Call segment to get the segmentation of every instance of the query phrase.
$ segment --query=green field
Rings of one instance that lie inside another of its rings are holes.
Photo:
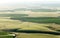
[[[9,36],[9,34],[8,36],[9,32],[1,31],[0,32],[0,38],[13,38],[13,36]]]
[[[14,16],[14,14],[10,15],[12,14],[6,15],[7,14],[0,16],[0,30],[3,30],[4,31],[3,33],[1,33],[0,32],[0,37],[3,38],[14,38],[11,36],[7,36],[1,37],[1,34],[5,35],[7,35],[10,33],[9,32],[11,32],[17,33],[17,38],[60,38],[60,32],[59,34],[60,30],[60,17],[24,17],[24,15],[15,14]],[[7,31],[9,33],[7,34],[7,33]],[[5,33],[4,32],[6,32],[6,34]],[[26,15],[25,14],[25,16],[26,16]],[[5,17],[6,17],[6,18],[5,19]],[[11,18],[8,18],[9,17]]]
[[[53,23],[60,24],[60,17],[21,17],[17,18],[13,17],[11,19],[24,21],[30,22],[41,23]]]

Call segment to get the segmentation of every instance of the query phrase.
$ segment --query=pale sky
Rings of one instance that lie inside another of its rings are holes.
[[[4,8],[2,9],[8,8],[12,8],[14,4],[15,5],[16,3],[16,5],[19,4],[17,5],[24,4],[29,4],[38,3],[42,3],[40,4],[45,3],[60,3],[60,0],[0,0],[0,9]]]
[[[40,3],[45,2],[43,3],[50,2],[59,3],[60,1],[60,0],[0,0],[0,4],[11,3],[16,3],[27,2],[32,2],[30,3],[35,2],[42,2]]]

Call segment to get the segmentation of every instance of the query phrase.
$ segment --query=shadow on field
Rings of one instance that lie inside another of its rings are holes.
[[[4,30],[2,31],[13,32],[24,33],[37,33],[48,34],[56,35],[60,35],[60,32],[56,32],[44,31],[32,30],[24,30],[12,29],[7,29],[9,30]]]

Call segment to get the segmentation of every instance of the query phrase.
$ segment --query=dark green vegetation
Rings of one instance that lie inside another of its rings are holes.
[[[6,35],[10,33],[4,31],[0,31],[0,35]]]
[[[11,36],[0,36],[0,38],[14,38]]]
[[[31,22],[42,23],[53,23],[60,24],[60,17],[21,17],[17,18],[13,17],[14,18],[10,18],[12,19],[24,21]]]
[[[0,38],[13,38],[13,36],[9,36],[9,34],[8,36],[9,32],[1,31],[0,32]]]
[[[11,19],[24,21],[30,22],[43,23],[53,23],[60,24],[60,17],[24,17],[29,15],[25,14],[0,14],[0,17],[11,17]]]
[[[29,15],[25,14],[0,14],[0,17],[11,17],[11,19],[19,20],[24,21],[30,22],[43,23],[53,23],[60,24],[60,17],[24,17]]]

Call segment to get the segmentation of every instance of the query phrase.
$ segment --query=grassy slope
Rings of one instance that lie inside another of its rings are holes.
[[[0,36],[0,38],[14,38],[11,36]]]
[[[45,26],[56,25],[58,24],[43,24],[38,23],[26,22],[16,20],[6,19],[1,18],[0,21],[0,26],[1,28],[0,29],[12,29],[19,28],[19,30],[36,30],[47,31],[56,31],[51,29],[50,29]],[[58,36],[59,35],[55,35],[45,34],[40,34],[36,33],[38,34],[34,33],[21,33],[16,37],[20,38],[21,37],[22,38],[60,38],[60,37],[59,37],[60,35]],[[60,25],[58,25],[58,26],[59,26]],[[58,27],[57,26],[57,28],[58,28]],[[22,29],[20,29],[20,28],[21,28]],[[6,36],[6,38],[7,38],[7,37]]]
[[[4,19],[0,19],[0,29],[8,29],[21,28],[23,30],[48,30],[46,31],[50,30],[49,31],[51,30],[49,29],[44,26],[49,26],[51,24],[42,24],[29,22],[25,22],[16,20]]]
[[[29,33],[30,34],[24,33],[19,33],[21,34],[17,37],[20,38],[60,38],[60,36],[55,35],[43,34],[37,34],[39,33],[35,34]]]
[[[0,38],[13,38],[13,37],[8,35],[9,33],[8,32],[0,31]]]

